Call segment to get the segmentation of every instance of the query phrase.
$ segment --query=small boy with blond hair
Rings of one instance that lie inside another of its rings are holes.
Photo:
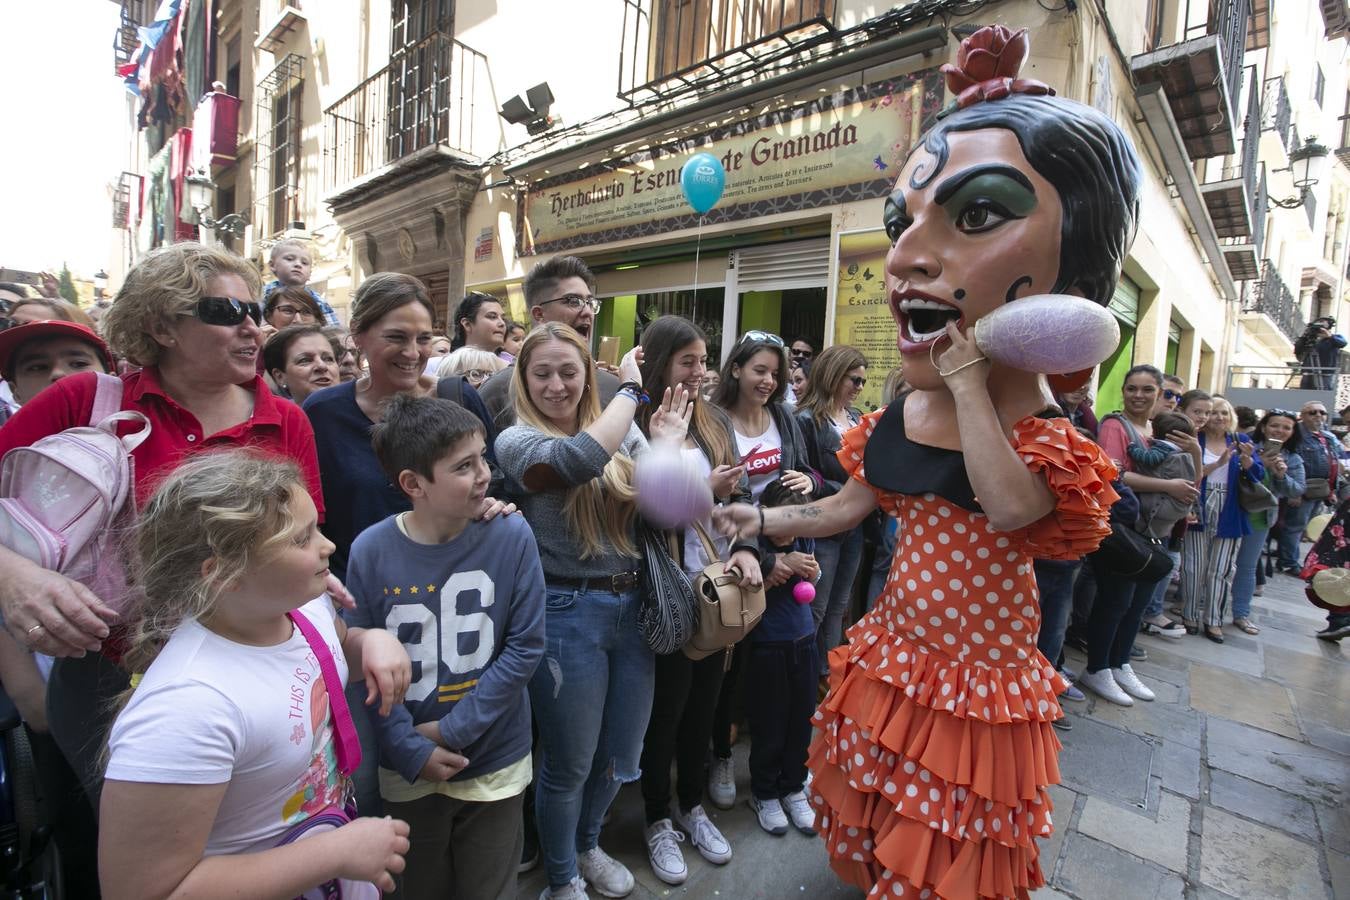
[[[276,243],[270,251],[269,266],[275,278],[263,287],[263,301],[275,291],[285,287],[298,287],[307,290],[323,314],[326,325],[338,326],[342,324],[333,308],[317,292],[307,287],[312,268],[312,254],[306,242],[293,238],[286,238]]]

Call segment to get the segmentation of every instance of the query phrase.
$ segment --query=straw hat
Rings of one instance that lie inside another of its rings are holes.
[[[1311,585],[1320,600],[1329,605],[1339,607],[1350,607],[1350,569],[1342,568],[1329,568],[1316,572],[1311,581]]]
[[[1321,536],[1323,532],[1332,518],[1332,514],[1328,513],[1323,513],[1310,519],[1305,529],[1305,533],[1311,541],[1316,542]]]

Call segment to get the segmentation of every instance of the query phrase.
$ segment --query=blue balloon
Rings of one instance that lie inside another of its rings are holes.
[[[721,197],[725,186],[726,176],[725,170],[719,159],[708,153],[702,152],[694,155],[684,165],[681,172],[681,185],[684,196],[691,207],[701,215],[713,208]]]

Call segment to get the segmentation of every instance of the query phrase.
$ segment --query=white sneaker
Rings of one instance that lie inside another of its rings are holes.
[[[579,870],[587,885],[603,896],[613,898],[623,898],[634,890],[635,881],[631,871],[621,863],[611,857],[598,846],[578,856],[577,860]]]
[[[545,887],[538,900],[589,900],[584,879],[578,876],[572,879],[569,884],[559,888],[553,888]]]
[[[657,821],[645,829],[645,837],[647,844],[649,861],[654,873],[664,882],[671,885],[680,885],[686,880],[688,872],[682,853],[678,845],[684,839],[684,835],[675,830],[669,818]]]
[[[675,821],[688,834],[693,845],[708,862],[718,865],[726,864],[732,857],[732,850],[727,840],[708,817],[703,807],[698,804],[686,815],[677,810]]]
[[[804,834],[813,836],[817,833],[815,829],[815,814],[808,802],[804,792],[798,791],[783,798],[781,802],[793,826]]]
[[[731,758],[723,759],[719,757],[715,757],[709,771],[708,791],[711,801],[720,809],[730,809],[736,804],[736,792],[734,762]]]
[[[1103,669],[1096,672],[1084,672],[1080,677],[1078,683],[1081,687],[1085,687],[1107,700],[1122,706],[1133,706],[1133,700],[1116,682],[1110,669]]]
[[[779,836],[786,834],[789,823],[780,801],[776,799],[762,801],[752,796],[749,801],[750,808],[756,813],[758,822],[761,828],[772,835]]]
[[[1112,669],[1112,674],[1117,685],[1132,697],[1146,701],[1153,701],[1156,696],[1154,692],[1140,680],[1133,670],[1131,665],[1127,663],[1121,667]]]

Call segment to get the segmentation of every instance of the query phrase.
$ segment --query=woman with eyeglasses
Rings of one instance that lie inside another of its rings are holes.
[[[754,330],[744,333],[724,362],[713,402],[727,413],[733,426],[738,460],[745,468],[752,499],[757,502],[766,485],[781,477],[785,487],[802,494],[818,493],[820,483],[807,472],[809,466],[804,439],[794,417],[783,401],[787,385],[787,353],[782,339],[775,334]],[[743,654],[732,653],[732,667],[723,680],[713,728],[713,758],[708,777],[709,797],[718,808],[731,809],[736,800],[736,785],[732,751],[736,704],[735,697]],[[757,812],[777,820],[790,813],[806,824],[810,810],[804,803],[788,802],[786,811],[780,801],[765,802]],[[785,563],[777,563],[775,568],[761,574],[771,587],[792,576]]]
[[[819,495],[828,497],[839,491],[849,478],[836,456],[842,445],[843,435],[859,423],[861,414],[854,405],[866,381],[866,357],[853,346],[837,344],[823,350],[812,362],[803,395],[797,398],[796,419],[804,437],[810,466],[824,478]],[[822,676],[828,675],[828,652],[840,643],[842,630],[863,550],[863,523],[842,532],[816,540],[815,553],[821,571],[811,609],[817,626],[817,644]]]
[[[267,295],[264,311],[264,320],[273,332],[291,325],[304,325],[324,322],[324,316],[309,290],[303,286],[277,287]]]
[[[463,377],[471,387],[477,390],[493,375],[507,366],[506,362],[494,353],[476,347],[464,346],[453,351],[442,359],[436,373],[439,378]]]
[[[1296,413],[1273,408],[1260,418],[1252,435],[1252,439],[1264,465],[1263,483],[1280,501],[1301,497],[1306,488],[1305,467],[1298,450],[1302,437]],[[1278,510],[1245,511],[1250,530],[1240,541],[1232,587],[1233,625],[1245,633],[1255,635],[1260,629],[1251,622],[1251,606],[1260,582],[1259,566],[1262,552],[1266,548],[1270,531],[1278,519]]]
[[[103,321],[104,333],[114,352],[142,368],[122,377],[120,409],[144,414],[151,422],[150,436],[134,450],[134,503],[143,505],[161,479],[191,454],[229,447],[252,446],[297,461],[321,516],[324,508],[313,431],[304,414],[291,402],[275,397],[255,370],[262,313],[258,271],[241,257],[193,243],[179,243],[151,251],[130,271]],[[94,596],[87,588],[0,547],[0,604],[7,629],[23,646],[58,658],[50,676],[48,708],[50,731],[80,779],[95,810],[102,780],[99,757],[108,729],[110,701],[127,686],[127,674],[118,665],[124,646],[112,606],[125,598]],[[61,379],[32,399],[0,429],[0,453],[28,445],[69,428],[89,424],[98,383],[95,373],[81,373]],[[123,424],[120,433],[136,431],[139,426]]]
[[[436,396],[437,378],[424,374],[433,336],[433,307],[422,281],[402,273],[379,273],[366,279],[357,289],[351,308],[350,334],[368,364],[368,371],[353,381],[342,382],[310,394],[302,404],[316,435],[326,510],[323,532],[336,548],[327,562],[336,578],[345,578],[347,558],[353,541],[365,528],[412,508],[409,498],[389,480],[371,445],[371,428],[383,419],[385,402],[395,394],[408,393],[420,396]],[[367,815],[381,808],[376,775],[377,748],[365,705],[365,687],[359,682],[348,687],[349,706],[362,744],[362,763],[355,776],[358,807]],[[493,431],[486,409],[472,387],[463,385],[461,404],[484,422],[490,461]],[[484,522],[515,508],[486,496],[479,515]]]

